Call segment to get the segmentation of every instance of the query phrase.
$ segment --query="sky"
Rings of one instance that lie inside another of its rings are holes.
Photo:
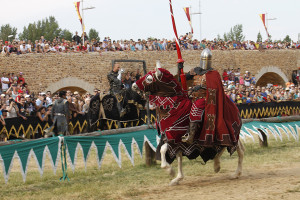
[[[205,38],[210,40],[216,38],[219,33],[222,37],[224,33],[229,31],[231,27],[237,24],[243,24],[243,31],[246,40],[256,40],[258,32],[262,33],[263,40],[268,39],[259,14],[268,13],[268,18],[277,18],[276,20],[268,21],[268,29],[273,40],[282,39],[287,35],[297,42],[300,31],[300,0],[200,0],[201,10],[201,22],[199,15],[192,15],[192,22],[194,30],[194,38],[199,39],[201,30],[201,39]],[[173,39],[174,35],[171,20],[169,4],[169,0],[86,0],[83,4],[84,8],[94,6],[94,9],[84,11],[84,20],[87,32],[91,27],[98,31],[101,40],[108,35],[114,40],[123,39],[147,39],[148,37]],[[76,31],[81,32],[81,26],[72,0],[0,0],[2,7],[0,14],[0,25],[9,24],[18,29],[18,33],[22,32],[24,26],[35,21],[43,19],[50,16],[54,16],[62,29],[67,29],[74,33]],[[172,3],[178,35],[183,35],[191,30],[184,12],[183,7],[191,7],[191,12],[199,12],[199,0],[173,0]]]

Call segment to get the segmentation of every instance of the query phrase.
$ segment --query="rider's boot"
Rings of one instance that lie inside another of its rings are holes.
[[[183,136],[182,137],[182,142],[186,142],[188,144],[192,144],[196,133],[197,123],[198,122],[190,122],[190,124],[186,134]]]

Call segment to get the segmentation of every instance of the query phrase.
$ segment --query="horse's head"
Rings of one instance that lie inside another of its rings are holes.
[[[156,68],[156,70],[155,71],[151,71],[143,77],[138,80],[132,87],[133,90],[137,90],[137,89],[141,90],[145,92],[150,92],[151,95],[165,97],[171,97],[176,96],[183,95],[183,91],[180,85],[174,77],[168,70],[160,68]]]

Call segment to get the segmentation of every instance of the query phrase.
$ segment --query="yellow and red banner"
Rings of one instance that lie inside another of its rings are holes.
[[[79,7],[80,9],[80,2],[74,2],[76,11],[78,15],[80,22],[82,26],[82,30],[84,33],[85,30],[85,26],[84,26],[82,18],[80,12]]]
[[[268,36],[269,39],[270,36],[267,29],[266,25],[265,21],[266,23],[266,18],[265,20],[266,14],[259,14],[260,17],[262,21],[265,28],[266,32]]]
[[[183,8],[185,12],[191,28],[191,33],[193,33],[193,29],[191,20],[190,15],[190,8],[189,7],[185,7]]]

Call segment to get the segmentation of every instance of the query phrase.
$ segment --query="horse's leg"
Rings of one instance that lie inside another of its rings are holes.
[[[160,150],[161,156],[161,168],[166,168],[170,165],[166,162],[166,157],[165,157],[167,150],[167,143],[166,143],[162,145]]]
[[[167,163],[165,155],[166,155],[167,151],[167,143],[166,143],[162,145],[160,150],[161,156],[161,168],[166,169],[168,173],[172,176],[174,176],[174,170],[173,170],[171,165],[168,163]]]
[[[178,172],[177,177],[173,179],[170,183],[171,186],[176,185],[180,182],[178,181],[181,181],[184,177],[182,169],[182,153],[180,150],[176,155],[176,156],[178,163]]]
[[[244,147],[241,141],[239,140],[237,148],[238,158],[238,166],[236,171],[232,178],[239,178],[241,176],[242,172],[242,166],[244,155],[245,148]]]
[[[220,164],[220,158],[225,150],[225,148],[224,148],[215,156],[214,161],[214,169],[215,173],[218,173],[220,170],[221,169]]]

